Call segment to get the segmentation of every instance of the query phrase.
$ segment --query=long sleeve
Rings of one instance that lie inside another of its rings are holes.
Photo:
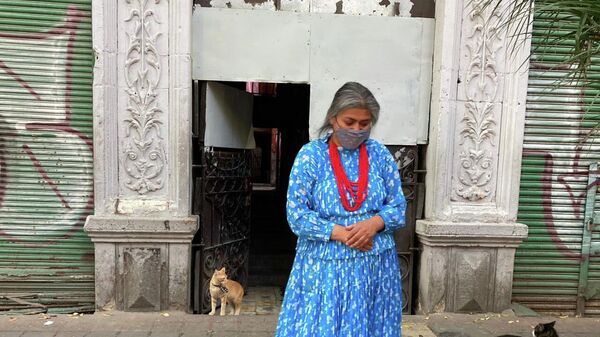
[[[286,209],[288,222],[292,231],[299,237],[303,237],[314,240],[329,241],[334,227],[335,223],[322,218],[314,209],[312,198],[315,183],[317,180],[317,174],[316,153],[311,153],[311,147],[306,145],[300,151],[296,158],[290,174]]]
[[[405,223],[406,201],[402,189],[401,180],[399,174],[398,167],[388,150],[384,147],[382,158],[383,165],[381,169],[385,187],[386,196],[384,200],[383,205],[378,214],[384,221],[384,232],[387,232],[404,227]]]

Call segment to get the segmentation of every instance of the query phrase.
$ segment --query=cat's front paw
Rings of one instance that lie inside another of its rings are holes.
[[[215,315],[215,311],[212,311],[207,314],[212,316],[213,315]]]
[[[222,311],[220,314],[220,316],[225,316],[225,312]]]

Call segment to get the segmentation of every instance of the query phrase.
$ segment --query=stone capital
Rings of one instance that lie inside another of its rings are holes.
[[[146,243],[154,242],[169,243],[185,243],[189,244],[198,228],[198,216],[180,217],[164,217],[152,218],[130,217],[123,218],[104,216],[91,216],[87,219],[85,230],[93,242]]]
[[[528,227],[522,224],[513,222],[507,223],[499,223],[463,222],[451,222],[419,220],[416,226],[416,233],[422,245],[444,247],[452,246],[459,247],[492,247],[515,248],[527,237],[528,231]]]

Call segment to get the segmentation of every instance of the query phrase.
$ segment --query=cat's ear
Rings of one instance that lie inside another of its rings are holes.
[[[225,267],[223,267],[218,271],[221,272],[225,272]]]
[[[546,324],[547,326],[554,327],[556,321],[552,321],[552,322]]]

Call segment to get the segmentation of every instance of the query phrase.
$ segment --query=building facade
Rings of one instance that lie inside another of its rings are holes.
[[[537,27],[544,27],[544,14],[525,24],[527,34],[515,34],[518,26],[503,25],[512,1],[327,1],[323,0],[207,1],[85,0],[45,2],[45,7],[26,1],[0,6],[0,71],[0,211],[2,246],[0,291],[11,296],[14,310],[37,310],[21,302],[39,303],[65,311],[103,310],[152,311],[171,309],[204,313],[206,282],[212,270],[226,264],[242,283],[283,282],[249,277],[247,271],[266,264],[273,271],[292,255],[294,242],[277,207],[281,208],[287,170],[299,146],[313,136],[322,116],[323,106],[342,82],[357,79],[371,87],[389,113],[377,134],[397,158],[412,212],[408,227],[396,236],[405,275],[406,312],[500,312],[515,300],[545,312],[597,314],[598,263],[594,234],[598,211],[595,145],[573,145],[592,125],[575,121],[590,111],[583,88],[556,89],[543,69],[553,65],[538,48],[557,49],[535,37]],[[543,294],[550,290],[563,305],[551,306]],[[533,41],[536,58],[528,59]],[[273,221],[280,227],[265,229]],[[566,101],[578,108],[565,109]]]

